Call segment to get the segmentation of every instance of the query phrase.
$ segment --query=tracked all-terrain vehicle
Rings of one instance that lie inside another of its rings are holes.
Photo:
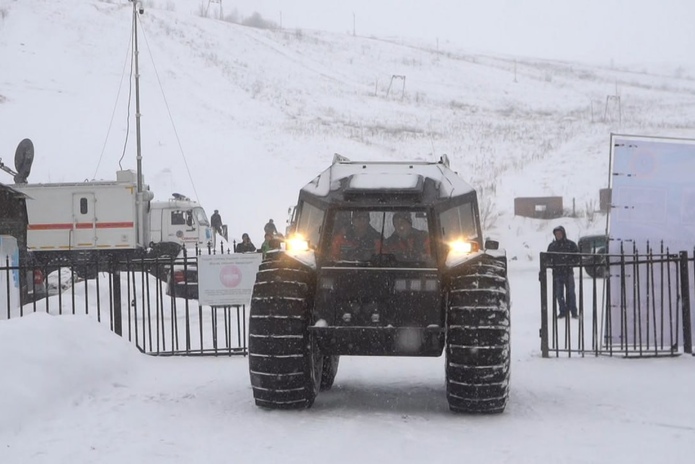
[[[446,156],[437,162],[352,162],[337,154],[331,166],[302,188],[284,249],[268,253],[258,272],[251,303],[249,329],[249,369],[256,405],[267,408],[286,409],[311,407],[319,391],[331,388],[336,376],[340,355],[382,356],[446,356],[446,392],[450,410],[471,413],[501,413],[509,398],[510,360],[510,300],[505,253],[495,241],[483,241],[476,191],[451,170]]]

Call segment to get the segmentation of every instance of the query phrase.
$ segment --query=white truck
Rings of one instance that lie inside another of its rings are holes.
[[[147,249],[155,249],[164,244],[177,244],[187,248],[206,247],[215,239],[203,206],[178,193],[169,201],[152,201],[154,195],[148,188],[143,191],[143,211],[141,220],[138,215],[136,174],[131,170],[117,171],[116,181],[99,181],[63,183],[14,184],[13,188],[27,195],[26,205],[28,214],[27,247],[40,262],[48,263],[54,258],[69,256],[91,257],[95,254],[113,256],[121,258],[139,256]]]

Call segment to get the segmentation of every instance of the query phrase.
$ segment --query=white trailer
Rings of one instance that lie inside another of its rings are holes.
[[[198,203],[180,195],[169,201],[151,201],[154,196],[147,188],[143,192],[143,218],[138,218],[136,177],[134,171],[118,171],[116,181],[99,181],[75,183],[17,184],[11,187],[27,195],[26,205],[28,214],[27,247],[44,263],[55,257],[75,254],[91,256],[95,253],[121,256],[134,255],[154,245],[167,242],[174,243],[190,248],[207,246],[213,239],[209,222],[204,210]],[[142,233],[138,233],[140,222],[143,222]]]

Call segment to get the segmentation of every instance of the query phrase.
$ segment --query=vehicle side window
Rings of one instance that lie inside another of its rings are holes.
[[[461,239],[470,240],[474,240],[478,238],[477,230],[473,208],[471,203],[466,203],[445,211],[440,214],[440,222],[442,230],[442,237],[445,242]]]
[[[318,244],[325,213],[326,212],[310,204],[303,202],[301,205],[297,227],[297,232],[303,235],[309,242],[310,247],[315,248]]]
[[[171,214],[171,224],[174,225],[185,225],[186,223],[186,219],[183,211],[172,211]]]
[[[606,240],[602,237],[598,237],[596,238],[588,239],[580,241],[580,252],[585,253],[606,253]]]

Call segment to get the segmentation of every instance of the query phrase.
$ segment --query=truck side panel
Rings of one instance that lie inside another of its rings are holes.
[[[26,200],[29,221],[27,243],[30,250],[40,251],[92,250],[111,250],[136,248],[137,227],[136,212],[136,190],[133,185],[121,183],[86,183],[82,185],[41,184],[18,186],[19,190],[31,197]]]

